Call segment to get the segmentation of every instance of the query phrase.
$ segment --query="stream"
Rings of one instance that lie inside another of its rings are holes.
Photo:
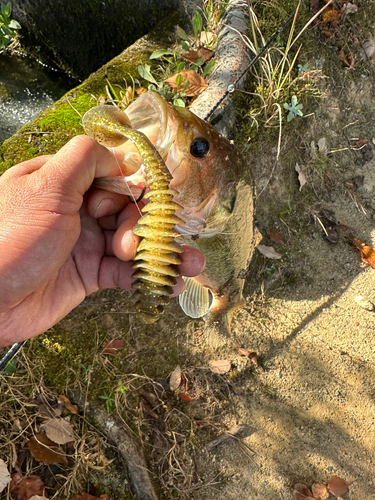
[[[25,124],[29,122],[41,112],[51,105],[68,91],[79,84],[78,80],[70,77],[61,72],[53,70],[40,64],[36,61],[23,56],[11,55],[13,56],[0,55],[0,143],[11,136]]]

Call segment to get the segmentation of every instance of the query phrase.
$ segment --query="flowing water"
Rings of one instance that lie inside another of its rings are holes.
[[[79,83],[76,79],[70,78],[64,74],[41,65],[37,62],[28,58],[14,55],[10,56],[0,55],[0,142],[14,134],[21,126],[30,121],[39,113],[51,105],[68,91]]]

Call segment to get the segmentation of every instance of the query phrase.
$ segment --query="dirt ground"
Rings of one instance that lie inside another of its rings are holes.
[[[158,326],[151,326],[147,333],[134,317],[129,296],[126,292],[103,291],[89,298],[43,338],[34,340],[23,353],[29,367],[39,363],[33,379],[35,387],[46,387],[58,394],[78,385],[91,400],[103,396],[113,400],[111,411],[119,414],[130,425],[142,444],[155,485],[162,499],[217,500],[231,499],[292,500],[291,488],[296,483],[326,483],[333,474],[351,483],[344,498],[348,500],[375,500],[375,305],[375,269],[362,262],[359,251],[351,241],[354,237],[369,245],[375,245],[375,106],[374,96],[375,56],[364,64],[357,58],[351,68],[346,68],[331,45],[317,35],[316,42],[320,56],[314,59],[314,69],[321,69],[325,77],[318,82],[323,96],[313,102],[303,118],[297,118],[283,131],[281,160],[275,164],[277,136],[263,135],[246,152],[253,175],[256,199],[256,224],[263,236],[262,244],[273,247],[282,256],[279,260],[268,259],[256,251],[248,272],[245,287],[246,307],[234,318],[232,351],[212,352],[205,346],[203,321],[187,320],[175,302],[166,312]],[[116,454],[110,449],[106,454],[114,461],[100,473],[101,462],[95,461],[97,468],[86,469],[87,491],[98,493],[109,490],[109,498],[124,498],[124,480],[116,463]],[[186,402],[169,393],[151,411],[150,394],[158,394],[153,381],[160,379],[163,384],[177,364],[181,365],[192,401]],[[126,347],[114,357],[101,355],[103,342],[117,338],[126,338]],[[208,369],[209,361],[229,356],[232,366],[229,374],[215,375]],[[208,443],[238,425],[244,425],[243,433],[205,450]],[[238,353],[238,347],[257,352],[258,366]],[[300,190],[295,164],[302,166],[307,182]],[[278,232],[286,243],[274,243],[267,237],[267,231]],[[322,137],[326,139],[327,150],[319,153],[314,147]],[[124,391],[116,391],[120,382],[128,388]],[[139,393],[140,388],[145,390],[149,398]]]

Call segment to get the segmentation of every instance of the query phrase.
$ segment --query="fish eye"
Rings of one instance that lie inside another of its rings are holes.
[[[204,138],[195,138],[192,142],[190,146],[190,153],[193,157],[200,158],[204,158],[208,153],[210,148],[208,140]]]

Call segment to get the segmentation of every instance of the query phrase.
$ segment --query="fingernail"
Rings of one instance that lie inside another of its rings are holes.
[[[99,218],[107,215],[111,215],[115,209],[115,204],[113,200],[109,198],[104,198],[100,203],[97,208],[95,212],[95,218]]]

